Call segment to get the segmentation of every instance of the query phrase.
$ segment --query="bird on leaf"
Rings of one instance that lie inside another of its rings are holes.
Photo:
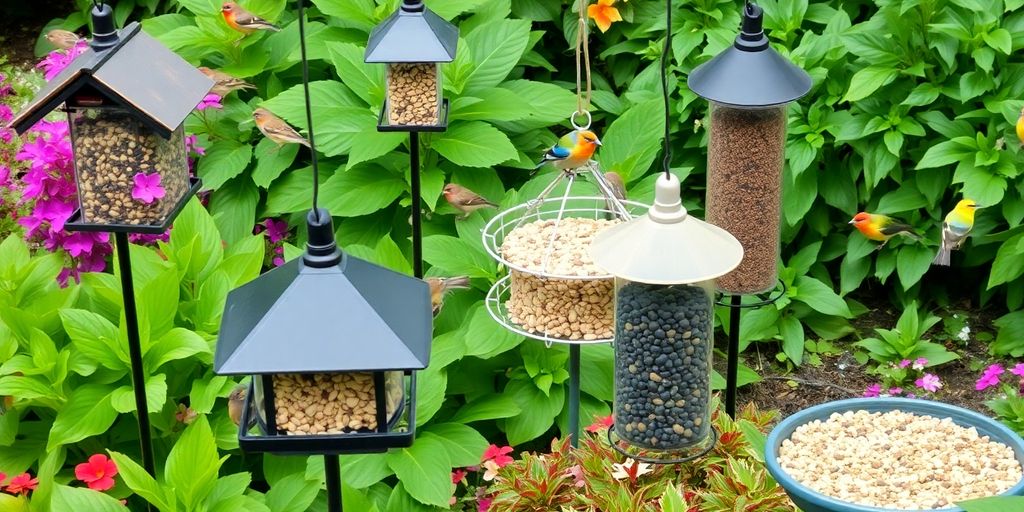
[[[536,166],[534,172],[550,162],[558,170],[572,170],[585,165],[593,155],[597,148],[602,145],[595,133],[589,130],[576,130],[561,137],[556,144],[545,153],[542,159]]]
[[[880,250],[893,237],[897,235],[906,236],[915,240],[920,240],[921,236],[914,231],[913,227],[907,224],[896,220],[888,216],[880,214],[873,214],[865,212],[859,212],[848,222],[869,239],[883,242],[875,249]]]
[[[950,266],[951,250],[958,250],[962,245],[973,228],[976,209],[983,208],[971,199],[963,199],[945,216],[942,228],[942,239],[940,248],[932,264],[942,266]]]

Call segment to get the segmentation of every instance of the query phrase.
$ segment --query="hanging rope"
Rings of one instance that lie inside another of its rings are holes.
[[[672,33],[672,15],[671,0],[666,0],[666,37],[662,55],[661,56],[661,81],[664,106],[664,129],[663,152],[664,154],[662,164],[666,179],[670,178],[671,149],[670,140],[670,125],[671,121],[670,106],[670,97],[668,87],[668,70],[669,56],[671,51]]]
[[[97,9],[102,9],[103,3],[103,1],[101,0],[92,0],[93,6]]]
[[[316,149],[312,116],[311,109],[311,99],[309,88],[309,69],[307,57],[305,31],[304,8],[304,4],[303,0],[297,0],[298,7],[299,25],[300,45],[302,69],[302,75],[308,131],[308,139],[310,144],[311,154],[311,162],[313,179],[312,206],[314,214],[314,218],[319,222],[318,200],[319,186],[318,158]]]
[[[592,90],[589,48],[586,14],[587,0],[579,0],[579,17],[575,51],[576,63],[576,80],[577,108],[572,117],[572,124],[578,128],[576,121],[577,115],[586,115],[587,119],[586,128],[589,128],[591,118],[589,112]],[[583,94],[583,80],[585,76],[586,86],[586,95]]]

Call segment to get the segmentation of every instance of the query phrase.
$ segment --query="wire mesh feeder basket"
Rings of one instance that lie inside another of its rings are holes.
[[[564,172],[535,199],[501,212],[483,228],[483,242],[488,253],[510,271],[489,290],[486,302],[487,310],[494,320],[509,330],[544,342],[549,346],[553,343],[605,343],[613,341],[614,278],[594,264],[588,253],[590,241],[602,229],[646,212],[647,205],[617,199],[600,173],[586,167],[602,196],[573,196],[573,184],[580,172]],[[562,180],[568,181],[563,195],[547,197]]]

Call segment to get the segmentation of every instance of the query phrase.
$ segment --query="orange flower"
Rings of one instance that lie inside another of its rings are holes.
[[[614,7],[615,0],[598,0],[598,3],[588,6],[588,17],[594,20],[598,27],[602,32],[606,32],[610,27],[613,22],[622,21],[622,18],[617,8]]]

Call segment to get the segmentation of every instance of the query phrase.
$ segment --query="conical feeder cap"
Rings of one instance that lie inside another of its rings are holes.
[[[665,285],[695,283],[710,280],[726,274],[738,266],[742,259],[743,249],[739,241],[725,230],[688,215],[680,200],[680,182],[676,176],[663,174],[657,179],[654,204],[647,214],[604,230],[596,236],[590,247],[590,254],[596,264],[615,276],[637,282]]]

